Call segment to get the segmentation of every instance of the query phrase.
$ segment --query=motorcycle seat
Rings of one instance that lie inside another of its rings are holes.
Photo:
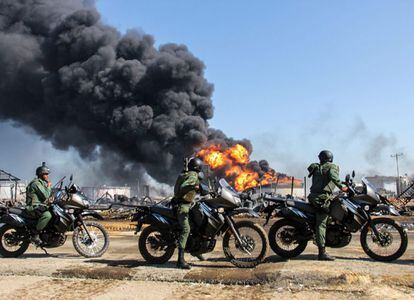
[[[310,204],[303,201],[291,200],[289,200],[285,203],[287,203],[287,206],[297,208],[297,209],[305,212],[312,213],[312,214],[316,212],[316,209]]]
[[[34,216],[30,214],[24,209],[17,208],[15,207],[11,207],[13,208],[9,208],[9,213],[17,215],[22,217],[26,219],[31,219],[35,220],[38,219]]]
[[[161,215],[171,219],[176,219],[176,215],[173,209],[163,206],[159,205],[155,205],[149,208],[153,212]]]

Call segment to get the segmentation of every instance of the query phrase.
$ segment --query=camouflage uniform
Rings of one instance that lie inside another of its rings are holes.
[[[177,179],[174,189],[174,197],[178,203],[177,216],[181,228],[181,232],[179,237],[178,244],[180,249],[185,249],[188,237],[190,233],[189,214],[190,207],[193,200],[196,194],[196,188],[199,184],[199,180],[198,173],[194,171],[182,172]]]
[[[319,247],[325,247],[326,229],[329,216],[329,207],[335,187],[342,188],[343,186],[339,178],[339,167],[331,162],[327,162],[322,164],[316,163],[311,164],[308,168],[309,176],[312,176],[312,184],[308,198],[311,204],[317,208],[316,217],[316,226],[315,230],[316,234],[316,242]]]
[[[51,219],[52,217],[51,213],[48,210],[48,206],[46,202],[51,194],[51,188],[49,187],[47,182],[39,178],[36,178],[30,182],[26,190],[26,210],[33,216],[39,218],[36,227],[37,231],[43,230]]]

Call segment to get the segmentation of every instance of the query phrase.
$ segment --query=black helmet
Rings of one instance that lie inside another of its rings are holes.
[[[188,162],[187,167],[189,171],[193,171],[200,172],[202,170],[203,162],[201,159],[197,158],[191,158]]]
[[[333,156],[332,152],[331,152],[327,150],[324,150],[320,152],[318,156],[321,163],[329,162],[333,162]]]
[[[42,175],[46,174],[50,174],[50,169],[46,166],[45,162],[42,162],[42,166],[38,167],[36,170],[36,176],[40,177]]]

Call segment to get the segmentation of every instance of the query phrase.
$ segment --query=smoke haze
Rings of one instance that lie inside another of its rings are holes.
[[[93,163],[89,169],[114,183],[123,184],[140,176],[149,176],[160,182],[171,184],[182,165],[184,157],[192,154],[202,145],[213,143],[230,146],[240,142],[252,151],[251,143],[247,140],[235,141],[227,137],[223,132],[209,127],[208,120],[212,118],[214,109],[211,98],[214,88],[204,77],[204,64],[188,50],[185,45],[167,44],[155,48],[153,36],[136,31],[129,31],[123,36],[114,28],[102,23],[92,1],[42,0],[3,0],[0,4],[0,112],[0,121],[12,121],[15,126],[24,126],[59,150],[75,150],[82,160]]]

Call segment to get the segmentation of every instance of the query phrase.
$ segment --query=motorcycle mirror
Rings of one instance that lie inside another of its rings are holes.
[[[352,178],[355,178],[355,174],[356,176],[354,169],[352,172]]]
[[[73,174],[71,174],[70,179],[71,182],[73,179]]]
[[[350,174],[347,174],[345,178],[346,183],[349,183],[351,178]]]

